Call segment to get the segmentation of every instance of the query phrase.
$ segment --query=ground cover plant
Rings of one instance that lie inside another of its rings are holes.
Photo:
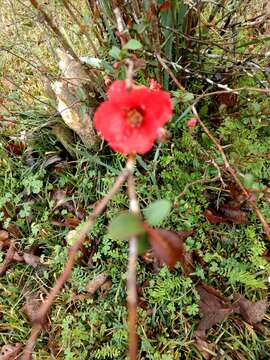
[[[269,6],[268,2],[234,1],[203,2],[199,1],[31,1],[4,1],[1,32],[0,197],[1,294],[0,315],[1,348],[0,359],[163,359],[269,359],[269,315],[268,306],[270,218],[269,191]]]

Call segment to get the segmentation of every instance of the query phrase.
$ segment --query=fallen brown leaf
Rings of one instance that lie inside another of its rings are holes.
[[[14,345],[8,344],[3,346],[0,351],[0,360],[12,360],[16,359],[17,355],[19,354],[21,350],[23,345],[21,343],[17,343]]]
[[[52,198],[55,202],[55,204],[54,209],[55,209],[63,205],[67,200],[67,189],[55,189],[52,193]]]
[[[38,310],[41,304],[41,300],[38,294],[31,294],[29,289],[24,289],[23,288],[22,293],[25,299],[25,303],[23,307],[22,306],[22,310],[28,318],[30,322],[34,322],[35,318],[37,314],[37,310]]]
[[[200,297],[200,302],[199,307],[202,317],[198,325],[198,327],[194,334],[200,338],[204,338],[204,334],[206,330],[210,329],[215,324],[222,321],[229,314],[233,312],[233,308],[229,301],[221,295],[213,288],[209,286],[200,285],[197,287]],[[201,331],[201,334],[196,332]]]
[[[221,205],[218,212],[212,209],[207,209],[204,213],[204,215],[211,224],[226,223],[231,221],[232,222],[238,224],[247,224],[248,222],[247,216],[245,212],[240,209],[240,205],[236,207],[235,202],[231,201],[229,202]]]
[[[101,288],[102,284],[103,286],[105,282],[106,282],[108,278],[107,275],[103,274],[99,274],[92,280],[87,284],[85,290],[91,295],[93,295],[97,290]]]
[[[237,101],[237,94],[231,93],[225,93],[217,95],[217,99],[220,104],[224,104],[225,105],[229,108],[234,107]]]
[[[153,229],[146,225],[145,224],[145,229],[148,234],[148,239],[150,243],[154,253],[161,261],[170,267],[174,267],[177,262],[179,261],[183,269],[183,271],[187,276],[193,269],[191,253],[187,252],[184,244],[183,239],[191,235],[191,232],[187,232],[180,234],[178,234],[172,231],[160,229]]]
[[[261,322],[264,317],[268,307],[269,306],[267,301],[266,300],[262,300],[255,302],[250,301],[243,296],[239,294],[235,294],[235,302],[233,306],[235,312],[241,314],[244,320],[249,323],[249,324],[254,325],[260,322]]]
[[[203,343],[195,342],[194,344],[198,349],[202,345],[208,345],[203,342],[207,341],[206,331],[219,322],[224,320],[227,315],[235,313],[241,315],[245,321],[259,329],[260,323],[264,317],[269,304],[266,300],[262,300],[255,302],[250,301],[240,294],[235,294],[235,301],[233,304],[216,289],[206,284],[201,284],[197,286],[200,297],[199,309],[202,316],[201,320],[199,322],[197,329],[194,333],[194,337],[197,342],[199,338]]]
[[[23,253],[23,255],[22,256],[26,264],[27,264],[35,268],[40,264],[40,258],[37,256],[33,254],[29,253]]]
[[[9,238],[9,233],[5,230],[0,230],[0,249],[4,249],[9,247],[10,243]]]
[[[6,255],[5,259],[1,265],[0,266],[0,276],[3,276],[6,272],[11,264],[14,262],[15,246],[14,242],[12,241],[11,240],[9,248]]]
[[[61,222],[57,220],[52,220],[51,223],[52,225],[60,227],[66,227],[75,229],[80,223],[82,221],[79,218],[75,217],[68,217],[70,218],[65,218],[63,222]]]
[[[226,223],[228,222],[228,219],[225,217],[214,213],[214,210],[210,209],[207,209],[204,213],[204,215],[206,218],[211,224]]]
[[[21,238],[23,235],[18,225],[16,224],[9,224],[8,228],[7,229],[11,237],[13,237],[15,239]]]
[[[240,209],[240,203],[239,203],[236,201],[230,201],[226,203],[221,205],[220,207],[220,211],[226,216],[228,220],[234,222],[232,223],[241,224],[247,224],[248,222],[247,216],[245,212]]]

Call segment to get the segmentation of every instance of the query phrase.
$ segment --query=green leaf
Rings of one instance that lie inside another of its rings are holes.
[[[146,208],[143,211],[145,217],[148,223],[152,226],[156,226],[160,224],[165,218],[170,213],[171,205],[170,201],[164,199],[162,200],[158,200],[152,203]]]
[[[118,47],[114,46],[110,49],[109,54],[110,56],[116,59],[120,59],[120,51],[121,51]]]
[[[137,50],[142,48],[142,44],[137,40],[136,39],[132,39],[130,40],[125,44],[123,48],[125,49],[132,50]]]
[[[102,67],[102,60],[98,58],[94,57],[87,56],[83,56],[79,58],[81,59],[80,60],[84,63],[93,67],[100,68]]]
[[[128,239],[133,236],[139,235],[144,233],[144,230],[142,222],[139,217],[133,214],[128,212],[125,212],[121,214],[114,220],[113,220],[109,226],[108,230],[109,234],[113,239],[118,240],[124,240]]]
[[[187,92],[185,95],[184,93],[183,100],[184,103],[189,102],[194,100],[194,95],[191,93]]]
[[[138,238],[138,255],[142,255],[143,254],[150,248],[150,244],[148,238],[148,234],[145,233],[141,235]]]

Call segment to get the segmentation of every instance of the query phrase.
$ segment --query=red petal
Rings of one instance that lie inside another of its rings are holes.
[[[109,100],[118,99],[120,98],[118,97],[126,93],[126,81],[124,80],[117,80],[112,83],[112,84],[109,88],[107,92],[107,93]]]
[[[101,132],[102,136],[108,141],[113,138],[114,139],[119,139],[121,142],[121,135],[125,129],[125,120],[123,111],[120,110],[119,107],[109,101],[104,101],[98,108],[95,113],[94,118],[94,126],[97,131]]]

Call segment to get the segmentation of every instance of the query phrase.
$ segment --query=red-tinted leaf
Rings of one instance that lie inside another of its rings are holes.
[[[231,201],[229,202],[224,204],[220,206],[220,209],[225,216],[226,216],[228,220],[234,222],[232,223],[241,224],[247,224],[248,222],[247,216],[246,213],[241,210],[237,207],[237,203]]]
[[[214,211],[209,209],[207,209],[204,213],[204,215],[208,221],[212,224],[224,223],[228,222],[228,219],[226,217],[216,214],[214,214]]]
[[[159,6],[159,11],[165,11],[171,8],[172,5],[170,0],[166,0],[168,1],[165,1],[161,4]]]
[[[53,226],[54,225],[60,227],[67,227],[75,229],[80,223],[81,221],[79,218],[75,217],[69,217],[71,218],[67,218],[62,222],[56,220],[52,220],[51,222]]]
[[[10,143],[6,145],[6,150],[11,153],[17,155],[21,155],[23,151],[25,148],[25,144],[22,142],[18,142],[20,143]]]
[[[225,105],[229,108],[234,107],[237,101],[237,94],[231,93],[224,93],[217,96],[217,99],[220,104],[224,104]]]
[[[146,225],[145,229],[148,234],[150,243],[154,253],[161,261],[170,267],[174,267],[179,260],[185,274],[189,274],[193,269],[191,255],[190,253],[186,251],[183,241],[179,235],[175,232],[161,229],[153,229]],[[186,233],[186,237],[190,235]]]

